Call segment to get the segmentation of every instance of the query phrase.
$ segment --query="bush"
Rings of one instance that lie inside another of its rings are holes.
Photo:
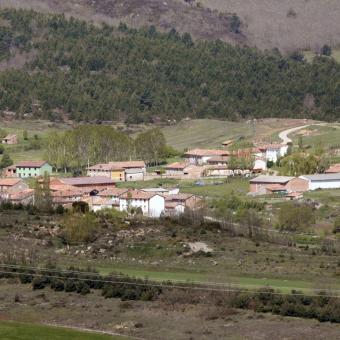
[[[44,289],[49,283],[50,282],[48,278],[43,276],[41,277],[35,277],[32,282],[32,284],[33,290]]]

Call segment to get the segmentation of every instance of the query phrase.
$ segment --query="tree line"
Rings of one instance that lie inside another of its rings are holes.
[[[166,145],[165,137],[160,129],[156,128],[147,130],[141,133],[134,139],[128,135],[109,126],[82,125],[74,129],[61,132],[51,132],[47,139],[46,152],[46,159],[55,169],[67,171],[71,170],[80,171],[91,165],[98,163],[107,163],[111,161],[121,161],[141,159],[145,161],[148,165],[158,164],[164,159],[176,151]]]
[[[151,122],[157,117],[163,120],[182,118],[187,115],[194,118],[211,117],[236,120],[247,117],[305,117],[332,120],[339,119],[340,100],[338,95],[340,87],[340,65],[332,58],[322,55],[315,57],[312,63],[307,63],[299,52],[285,57],[276,50],[263,52],[254,48],[233,46],[221,41],[193,41],[190,34],[179,34],[174,28],[166,33],[159,33],[154,26],[138,30],[129,28],[122,23],[117,29],[105,24],[99,27],[73,18],[67,19],[61,15],[49,15],[23,10],[1,10],[0,15],[0,60],[26,51],[30,55],[24,68],[0,71],[0,110],[14,110],[19,117],[28,112],[36,118],[61,119],[65,114],[78,121],[103,120],[124,120],[128,123]]]

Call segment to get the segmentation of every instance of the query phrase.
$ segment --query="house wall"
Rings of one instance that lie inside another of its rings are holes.
[[[261,183],[250,183],[250,192],[253,193],[257,193],[266,194],[267,190],[267,187],[271,187],[269,186],[275,183],[263,183],[259,182]],[[282,188],[282,190],[286,190],[286,188],[284,184],[277,184],[280,185]]]
[[[159,195],[154,195],[149,201],[149,217],[153,217],[157,218],[161,216],[165,209],[165,201],[164,197]]]
[[[46,172],[50,174],[52,173],[52,168],[49,164],[45,163],[42,167],[35,167],[31,168],[25,167],[17,167],[17,173],[18,177],[22,178],[35,177],[43,176],[45,173]]]
[[[125,173],[125,180],[128,181],[143,181],[144,179],[144,172],[142,171],[138,172],[130,173]]]
[[[29,188],[27,184],[25,182],[21,181],[16,184],[12,186],[0,186],[0,193],[4,193],[13,194],[23,191]]]
[[[104,177],[111,178],[111,174],[110,171],[104,170],[95,170],[91,169],[93,170],[88,170],[87,172],[87,176],[91,177],[95,177],[99,176]]]
[[[295,178],[293,179],[287,183],[286,188],[288,192],[304,192],[309,190],[309,183],[308,181],[301,178]]]
[[[117,182],[121,182],[125,181],[125,171],[123,170],[115,170],[111,171],[111,179]]]

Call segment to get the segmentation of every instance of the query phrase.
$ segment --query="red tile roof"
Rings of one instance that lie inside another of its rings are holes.
[[[170,195],[166,196],[165,199],[167,201],[184,201],[194,196],[193,194],[179,193],[180,194]]]
[[[112,185],[116,183],[115,182],[109,178],[104,176],[96,176],[94,177],[79,177],[65,178],[61,178],[59,179],[62,183],[75,186],[82,185],[93,185],[108,184]]]
[[[22,181],[20,178],[2,178],[4,179],[0,179],[0,186],[13,186],[17,184]]]
[[[330,168],[326,170],[325,173],[340,173],[340,163],[336,164],[333,164],[333,165],[329,167]]]
[[[18,167],[23,168],[39,168],[43,166],[43,165],[47,163],[47,161],[23,161],[16,164],[15,165],[18,169]]]
[[[123,199],[139,199],[148,200],[155,196],[155,195],[159,195],[155,193],[146,192],[139,190],[131,190],[125,193],[120,196]]]
[[[165,169],[172,169],[181,170],[185,169],[188,165],[188,163],[184,162],[174,162],[176,163],[172,163],[166,166],[165,165]]]
[[[109,188],[102,191],[98,194],[98,196],[103,197],[116,197],[120,196],[129,191],[128,189],[122,188]]]

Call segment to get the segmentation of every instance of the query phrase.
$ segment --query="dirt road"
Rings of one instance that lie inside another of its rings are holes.
[[[292,143],[292,139],[288,137],[288,135],[299,130],[307,127],[311,125],[302,125],[304,126],[300,126],[288,129],[283,131],[279,133],[279,138],[281,139],[283,144],[285,144]]]

